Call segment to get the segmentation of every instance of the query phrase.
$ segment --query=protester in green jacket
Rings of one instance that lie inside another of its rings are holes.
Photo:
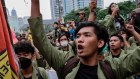
[[[115,33],[116,33],[117,30],[122,29],[125,27],[124,24],[125,26],[124,19],[119,13],[119,8],[117,4],[115,3],[111,3],[109,7],[108,14],[109,15],[106,15],[104,19],[99,21],[100,22],[105,25],[105,26],[107,29],[109,34],[111,35]]]
[[[140,45],[140,40],[139,42],[140,35],[138,34],[139,33],[134,30],[136,29],[132,28],[133,30],[134,31],[130,31],[126,29],[122,29],[117,32],[117,34],[121,35],[123,37],[124,43],[124,48],[122,49],[127,50],[132,50],[130,49],[134,50],[132,49]],[[135,31],[136,33],[133,32]]]
[[[54,30],[52,30],[52,32],[46,34],[52,36],[53,40],[54,39],[58,38],[60,33],[61,33],[61,30],[58,22],[54,22],[53,27],[54,25]]]
[[[98,59],[98,54],[101,52],[105,45],[108,39],[108,35],[106,30],[99,24],[94,22],[85,22],[80,24],[76,31],[76,40],[77,54],[79,59],[80,59],[78,64],[65,76],[65,79],[80,79],[81,77],[85,79],[89,79],[93,78],[97,79],[106,79]],[[39,0],[31,0],[32,2],[31,14],[31,18],[29,19],[29,23],[31,27],[32,35],[33,35],[34,43],[38,49],[39,49],[45,58],[48,62],[50,66],[51,66],[56,70],[59,77],[63,72],[62,70],[67,60],[73,56],[69,53],[62,53],[50,44],[50,43],[45,34],[43,27],[42,18],[40,15],[39,4]],[[140,71],[140,61],[140,47],[136,47],[134,50],[126,51],[127,52],[133,52],[122,56],[121,58],[115,58],[113,59],[109,57],[104,61],[106,61],[110,64],[116,79],[125,79],[125,78],[134,74]],[[86,71],[87,72],[82,72],[82,71]]]
[[[34,58],[34,53],[35,51],[33,47],[29,42],[25,41],[21,42],[17,42],[19,43],[15,44],[14,49],[15,49],[15,53],[16,53],[19,59],[20,69],[21,67],[20,73],[21,71],[20,78],[23,79],[48,79],[47,73],[46,73],[45,69],[42,69],[44,68],[34,66],[34,62],[33,64],[32,62]]]
[[[117,34],[113,34],[115,35],[111,35],[109,42],[110,54],[112,58],[117,58],[121,57],[124,53],[125,52],[121,49],[125,46],[124,45],[123,37]]]
[[[74,56],[75,52],[76,49],[72,46],[74,46],[72,41],[72,43],[69,42],[69,37],[65,34],[67,33],[62,32],[59,37],[58,40],[58,41],[60,45],[58,48],[59,50],[67,52],[71,52]]]
[[[140,46],[140,34],[135,30],[133,25],[131,25],[128,27],[127,28],[129,31],[133,36],[134,37],[130,37],[128,41],[131,47],[130,48],[132,49],[138,46]]]
[[[140,42],[140,34],[135,30],[133,25],[129,26],[126,28],[131,32],[134,37],[136,41]]]

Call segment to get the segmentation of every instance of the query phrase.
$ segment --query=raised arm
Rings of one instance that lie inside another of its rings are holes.
[[[61,73],[61,69],[62,67],[65,63],[68,58],[69,60],[69,57],[74,56],[70,53],[67,53],[59,50],[57,49],[53,46],[52,45],[48,39],[45,33],[43,26],[42,15],[41,17],[39,6],[39,0],[30,0],[32,1],[31,4],[31,17],[28,21],[31,28],[30,27],[32,35],[34,44],[38,49],[39,51],[47,61],[49,65],[55,69],[57,71],[58,75]]]
[[[122,34],[121,36],[122,36],[124,41],[124,45],[125,45],[127,49],[131,46],[130,45],[127,40],[126,38],[126,34]]]
[[[91,0],[90,4],[89,5],[89,13],[90,11],[88,21],[95,21],[96,19],[96,12],[95,11],[97,3],[97,0]]]
[[[140,34],[137,32],[135,30],[133,25],[127,24],[126,26],[126,30],[127,29],[131,32],[137,42],[138,41],[140,44]]]
[[[38,0],[31,0],[31,18],[38,17],[40,14],[40,1]]]
[[[115,7],[114,10],[113,9],[112,14],[110,14],[106,15],[104,19],[103,20],[99,20],[100,23],[103,24],[108,31],[108,32],[110,35],[114,34],[117,30],[115,26],[114,25],[115,17],[118,11],[117,7],[116,9]]]

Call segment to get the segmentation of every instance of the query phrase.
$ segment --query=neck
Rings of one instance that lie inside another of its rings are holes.
[[[25,70],[22,69],[22,72],[24,76],[29,75],[33,72],[33,69],[31,64],[30,67]]]
[[[82,58],[80,57],[81,64],[82,62],[84,65],[93,66],[97,65],[99,60],[98,59],[98,51],[97,53],[89,57]]]
[[[84,17],[79,20],[81,21],[85,20],[84,19]]]
[[[111,50],[111,52],[113,56],[117,56],[120,55],[121,51],[121,49],[114,49],[116,50]]]
[[[57,27],[54,29],[57,30],[59,28]]]
[[[68,46],[64,47],[63,48],[64,51],[68,51]]]

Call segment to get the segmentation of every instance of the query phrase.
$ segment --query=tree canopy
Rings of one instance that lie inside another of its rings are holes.
[[[129,1],[126,1],[118,3],[119,9],[120,9],[120,13],[126,20],[128,18],[129,14],[129,12],[130,14],[132,10],[136,8],[136,6],[135,2]],[[90,8],[86,7],[85,8],[74,11],[74,10],[67,14],[64,18],[65,22],[69,20],[73,20],[77,21],[78,20],[78,16],[76,15],[80,10],[84,10],[86,14],[86,17],[90,16],[89,15],[89,9]],[[106,9],[102,9],[98,8],[96,9],[97,15],[97,20],[99,20],[104,19],[104,18],[108,13],[108,6]]]

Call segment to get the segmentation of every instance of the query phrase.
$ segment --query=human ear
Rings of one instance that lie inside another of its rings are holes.
[[[103,47],[105,43],[104,40],[103,41],[102,39],[98,41],[98,48],[99,48]]]
[[[121,47],[125,46],[124,45],[123,41],[121,44]]]

